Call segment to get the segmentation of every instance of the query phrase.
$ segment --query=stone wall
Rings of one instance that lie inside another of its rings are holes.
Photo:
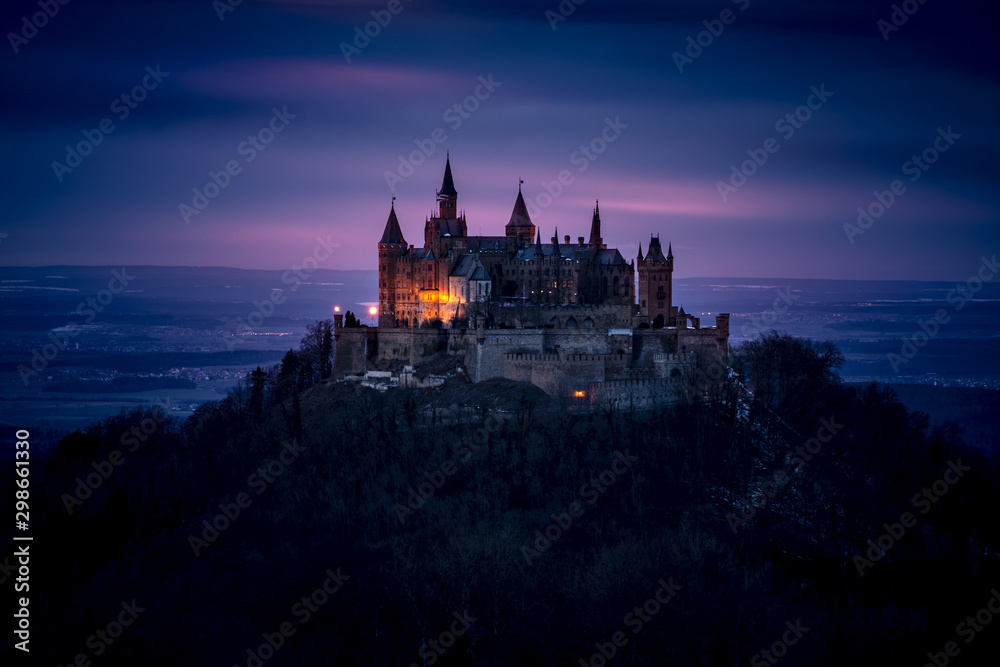
[[[728,317],[720,315],[714,328],[614,329],[525,328],[518,329],[410,329],[336,328],[334,377],[338,378],[367,371],[394,361],[417,365],[440,353],[462,357],[470,379],[475,382],[501,377],[533,383],[554,397],[578,398],[576,392],[586,392],[588,403],[627,402],[638,407],[676,400],[680,381],[689,375],[688,370],[711,355],[724,361],[728,359]]]

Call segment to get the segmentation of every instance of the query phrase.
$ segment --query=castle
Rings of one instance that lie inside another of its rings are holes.
[[[715,327],[702,327],[700,321],[672,302],[673,246],[664,254],[658,236],[651,236],[646,252],[627,262],[618,250],[604,244],[599,203],[594,206],[588,239],[552,236],[546,244],[529,216],[520,188],[503,236],[469,236],[465,213],[461,212],[448,156],[435,212],[425,219],[423,248],[407,244],[392,204],[378,247],[379,263],[378,327],[345,327],[342,314],[335,316],[334,375],[338,377],[397,369],[404,380],[413,376],[411,367],[441,353],[461,356],[465,371],[474,382],[499,377],[532,382],[550,394],[589,403],[627,398],[640,404],[658,403],[676,394],[681,377],[711,355],[724,362],[727,357],[729,314],[717,314]]]

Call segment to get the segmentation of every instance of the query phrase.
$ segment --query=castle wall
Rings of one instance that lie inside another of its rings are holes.
[[[682,379],[660,379],[614,380],[591,384],[587,390],[591,404],[598,407],[622,409],[645,409],[678,402],[684,398]]]
[[[551,396],[570,396],[577,391],[585,391],[590,384],[604,381],[606,355],[576,354],[506,354],[505,358],[504,375],[509,379],[533,383]]]

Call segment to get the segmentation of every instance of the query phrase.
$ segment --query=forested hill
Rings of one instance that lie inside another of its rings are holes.
[[[890,389],[841,385],[837,349],[769,333],[733,351],[733,376],[715,384],[693,376],[690,402],[646,413],[620,405],[581,414],[547,399],[532,387],[504,382],[475,387],[458,378],[439,390],[374,392],[349,383],[328,384],[322,326],[299,353],[290,353],[280,367],[253,374],[245,386],[181,424],[153,410],[120,415],[63,439],[33,487],[37,579],[31,582],[39,664],[70,664],[80,652],[104,665],[556,665],[603,664],[603,652],[628,665],[762,665],[780,654],[782,665],[923,664],[954,640],[964,665],[988,664],[998,648],[996,627],[958,626],[985,606],[1000,580],[1000,526],[991,513],[1000,503],[998,463],[964,446],[956,429],[929,428],[926,416],[905,410]],[[144,611],[112,644],[87,639],[133,601]],[[124,460],[104,477],[100,471],[116,449]]]

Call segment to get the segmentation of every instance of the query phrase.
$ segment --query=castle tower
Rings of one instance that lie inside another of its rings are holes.
[[[668,247],[668,253],[664,257],[659,238],[651,236],[647,254],[644,258],[640,249],[636,262],[636,268],[638,275],[638,290],[636,295],[641,316],[656,326],[675,326],[675,319],[672,312],[672,278],[673,264],[672,245]]]
[[[447,158],[441,189],[437,191],[438,214],[427,219],[425,223],[424,239],[426,248],[431,248],[440,256],[445,255],[451,239],[467,237],[467,230],[465,218],[457,216],[457,191],[455,187],[450,164],[450,153]],[[445,239],[444,245],[438,243]]]
[[[534,240],[536,232],[536,228],[531,220],[521,192],[521,187],[519,183],[519,189],[518,194],[510,219],[505,228],[505,234],[508,239],[519,239],[526,244],[530,244]]]
[[[397,259],[406,253],[407,245],[400,228],[394,209],[394,200],[381,239],[378,244],[379,258],[379,293],[378,322],[380,327],[395,327],[397,318],[396,299]]]

